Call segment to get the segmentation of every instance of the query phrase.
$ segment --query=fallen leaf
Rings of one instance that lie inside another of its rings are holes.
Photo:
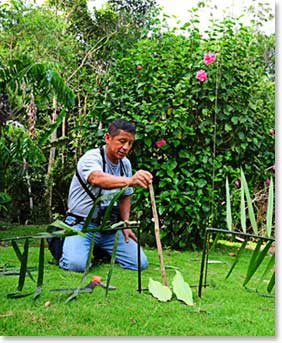
[[[159,282],[154,280],[151,278],[149,278],[149,282],[148,287],[149,291],[153,296],[161,301],[165,302],[170,300],[172,296],[172,292],[168,287],[163,285]]]
[[[50,301],[46,301],[44,305],[45,308],[49,307],[51,303]]]
[[[12,311],[8,311],[7,313],[0,314],[0,318],[9,317],[9,316],[13,316],[14,313]]]

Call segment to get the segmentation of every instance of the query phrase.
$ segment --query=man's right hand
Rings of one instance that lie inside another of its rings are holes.
[[[140,186],[146,188],[148,188],[149,184],[153,183],[152,182],[153,177],[151,173],[148,171],[142,170],[138,170],[130,179],[129,186],[133,187],[136,186]]]

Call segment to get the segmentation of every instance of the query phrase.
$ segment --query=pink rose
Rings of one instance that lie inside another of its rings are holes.
[[[271,135],[275,135],[275,129],[270,129],[269,132]]]
[[[198,79],[200,81],[205,81],[207,78],[207,73],[203,70],[199,70],[196,75],[196,79]]]
[[[204,55],[204,60],[203,60],[206,65],[208,65],[212,63],[216,60],[216,55],[210,52],[209,52],[205,54]]]
[[[269,186],[270,184],[270,179],[268,177],[265,182],[266,186]]]
[[[235,187],[240,188],[240,180],[236,180],[234,184],[235,184]]]
[[[166,144],[165,138],[164,140],[163,138],[161,139],[156,142],[155,143],[157,147],[158,148],[159,148],[163,145]]]

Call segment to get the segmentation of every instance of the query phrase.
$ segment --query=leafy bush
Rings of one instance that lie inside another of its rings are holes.
[[[136,122],[138,129],[134,150],[131,155],[134,168],[149,169],[154,175],[154,185],[162,229],[162,240],[164,245],[181,248],[199,244],[206,226],[224,227],[225,210],[223,204],[225,196],[224,186],[226,176],[235,181],[240,176],[240,167],[243,166],[251,185],[261,185],[265,180],[264,170],[273,164],[274,157],[273,138],[268,130],[274,126],[274,83],[266,78],[264,62],[258,57],[259,42],[252,28],[240,25],[234,20],[228,18],[220,22],[216,22],[206,37],[201,37],[197,28],[192,22],[183,26],[183,34],[163,33],[138,41],[135,47],[122,54],[117,52],[115,65],[105,74],[96,90],[95,107],[90,116],[106,123],[114,117],[123,116]],[[137,211],[143,211],[143,220],[148,242],[151,235],[150,208],[144,199],[144,192],[137,189],[133,208]],[[212,61],[207,63],[203,56],[209,52],[215,55]],[[200,70],[202,78],[195,77]],[[85,128],[84,138],[89,128]]]

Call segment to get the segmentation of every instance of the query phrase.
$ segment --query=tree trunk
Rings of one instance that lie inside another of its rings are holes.
[[[33,140],[35,137],[35,127],[36,113],[35,100],[33,94],[32,94],[30,103],[28,107],[28,123],[29,135]],[[27,185],[29,200],[30,217],[32,218],[33,214],[34,205],[30,177],[28,170],[28,162],[24,157],[23,164],[23,172],[24,172]]]
[[[48,211],[49,219],[51,222],[52,218],[52,214],[53,186],[53,181],[52,170],[54,162],[55,162],[56,148],[51,146],[49,156],[48,168],[47,177],[47,186],[48,192],[47,190],[48,196]],[[55,123],[55,122],[57,118],[57,100],[54,96],[53,101],[53,111],[51,119],[51,124]],[[57,129],[55,129],[51,135],[50,139],[51,145],[57,138]]]

